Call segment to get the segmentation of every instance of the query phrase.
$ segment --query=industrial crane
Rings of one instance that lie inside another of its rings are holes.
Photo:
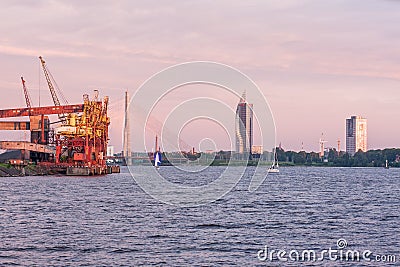
[[[64,104],[68,104],[68,102],[57,85],[51,73],[48,69],[44,60],[41,56],[39,56],[46,80],[55,106],[60,106],[60,102],[55,90],[55,88],[56,88],[63,100]],[[66,114],[58,114],[59,119],[64,123],[66,122]],[[54,87],[55,84],[56,87]],[[54,81],[54,85],[53,84]]]
[[[25,97],[27,107],[30,109],[31,107],[31,99],[29,95],[28,91],[26,87],[25,80],[24,81],[23,77],[21,77],[23,89]]]
[[[35,142],[40,140],[41,143],[46,143],[45,136],[45,118],[44,113],[40,114],[40,119],[39,121],[38,116],[29,116],[30,118],[30,127],[29,127],[31,131],[31,141],[35,141]],[[30,113],[31,109],[32,111],[31,103],[31,99],[30,97],[27,89],[25,80],[21,77],[22,84],[26,102],[27,107]],[[38,132],[36,128],[40,128],[40,138],[39,140],[39,135],[34,134],[34,132]],[[46,121],[48,121],[48,117],[46,117]],[[37,137],[35,139],[34,135],[35,136]]]
[[[30,130],[30,121],[0,121],[0,130]],[[25,113],[26,114],[30,116],[31,104],[31,100],[26,87],[23,77],[21,77],[23,88],[24,93],[27,106]],[[16,112],[10,111],[0,110],[0,118],[15,117],[14,115],[18,112]]]

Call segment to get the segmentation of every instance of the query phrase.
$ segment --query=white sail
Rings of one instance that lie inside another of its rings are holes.
[[[158,168],[161,164],[160,152],[159,154],[159,152],[155,152],[154,162],[154,166]]]
[[[274,152],[274,160],[272,166],[268,169],[268,173],[279,173],[279,165],[277,157],[276,150]]]

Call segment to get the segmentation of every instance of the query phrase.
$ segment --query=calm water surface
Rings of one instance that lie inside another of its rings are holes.
[[[49,266],[210,266],[281,266],[286,265],[299,266],[300,262],[294,263],[260,262],[256,253],[266,245],[272,249],[299,250],[312,249],[319,250],[336,248],[336,241],[340,238],[346,239],[350,248],[360,250],[370,249],[374,254],[397,256],[397,264],[400,264],[400,169],[360,168],[300,168],[281,168],[280,175],[269,175],[261,187],[254,193],[248,192],[250,170],[233,191],[214,203],[194,208],[181,208],[163,204],[146,195],[135,183],[125,168],[123,173],[94,178],[60,177],[38,177],[0,178],[0,265]],[[392,266],[387,263],[350,263],[325,261],[317,263],[327,266]],[[197,181],[180,174],[172,167],[165,167],[160,170],[178,181]],[[211,167],[202,175],[210,180],[224,168]]]

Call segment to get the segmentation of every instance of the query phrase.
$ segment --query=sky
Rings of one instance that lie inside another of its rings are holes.
[[[180,63],[199,60],[219,62],[234,67],[249,76],[259,87],[267,99],[275,119],[277,144],[281,143],[284,149],[318,151],[319,147],[318,141],[323,133],[328,146],[335,147],[339,138],[344,146],[345,132],[345,119],[353,115],[360,115],[368,119],[368,145],[370,149],[400,146],[400,11],[400,1],[388,0],[343,0],[321,1],[316,0],[244,1],[84,1],[49,1],[39,0],[9,1],[0,1],[0,78],[0,108],[11,108],[25,105],[19,76],[24,76],[34,103],[38,104],[40,95],[41,105],[51,105],[51,98],[41,71],[38,56],[43,56],[57,83],[70,103],[82,102],[82,95],[99,88],[101,96],[110,96],[110,144],[115,146],[116,152],[122,148],[123,102],[125,89],[132,95],[146,79],[165,68]],[[187,126],[182,134],[188,144],[193,145],[209,135],[210,128],[195,122],[191,130]],[[223,140],[218,146],[223,149],[227,147]],[[228,102],[235,106],[236,98]],[[4,133],[2,138],[8,138],[9,133]]]

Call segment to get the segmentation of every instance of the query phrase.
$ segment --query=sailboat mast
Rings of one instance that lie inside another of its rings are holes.
[[[158,137],[156,134],[155,141],[155,151],[154,149],[155,153],[157,152],[159,147],[158,146]]]

